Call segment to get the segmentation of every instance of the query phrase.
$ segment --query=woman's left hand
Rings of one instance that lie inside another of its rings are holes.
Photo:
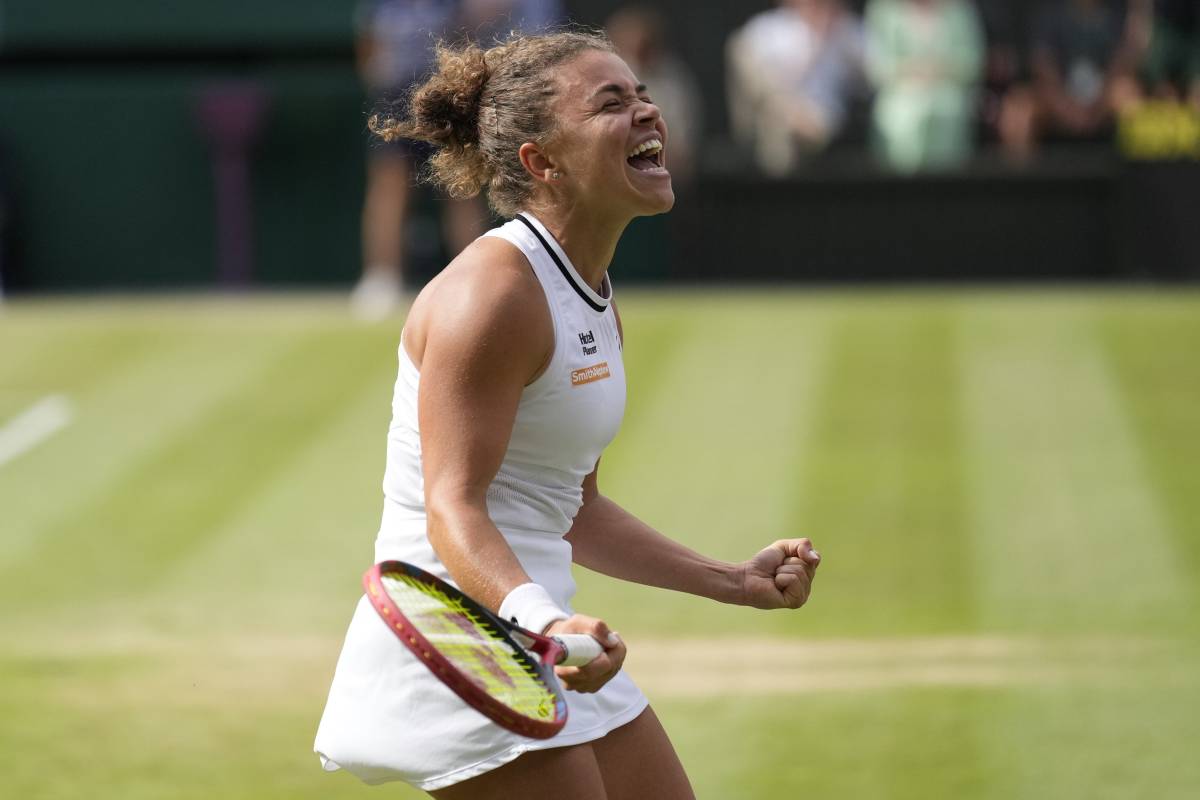
[[[821,558],[808,538],[778,540],[743,564],[743,604],[762,609],[799,608],[806,602],[810,594],[816,570]]]

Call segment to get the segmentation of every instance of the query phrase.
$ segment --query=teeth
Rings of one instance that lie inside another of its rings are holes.
[[[638,155],[650,152],[656,152],[662,150],[663,146],[661,141],[657,139],[652,139],[636,147],[628,154],[627,158],[632,158]]]

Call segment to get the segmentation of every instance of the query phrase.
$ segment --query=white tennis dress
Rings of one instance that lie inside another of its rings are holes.
[[[583,281],[549,231],[532,214],[525,213],[486,234],[504,239],[524,252],[544,290],[553,319],[556,346],[547,368],[522,394],[507,452],[487,494],[488,512],[534,582],[542,585],[567,612],[576,587],[571,574],[571,547],[564,537],[582,503],[582,482],[618,429],[623,415],[626,387],[619,338],[607,275],[599,295]],[[623,671],[594,694],[565,691],[569,712],[565,729],[550,740],[532,740],[499,728],[440,683],[394,636],[364,597],[360,600],[348,630],[314,746],[326,770],[347,769],[368,783],[402,780],[426,791],[442,788],[496,768],[531,750],[572,745],[593,740],[634,719],[648,705],[645,697]],[[400,345],[384,484],[384,512],[375,550],[376,561],[395,559],[409,562],[453,583],[427,539],[417,408],[419,372]]]

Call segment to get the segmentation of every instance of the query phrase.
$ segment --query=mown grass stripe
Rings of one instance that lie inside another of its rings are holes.
[[[75,394],[103,381],[108,374],[147,357],[162,346],[161,338],[179,334],[178,328],[167,330],[159,328],[156,336],[149,335],[146,327],[130,321],[112,320],[107,323],[87,323],[61,313],[39,320],[0,318],[0,398],[6,407],[12,399],[28,400],[54,390]],[[0,405],[0,415],[8,409]]]
[[[75,513],[77,508],[98,501],[124,479],[125,472],[178,431],[190,428],[196,418],[274,355],[285,340],[281,336],[248,339],[236,332],[200,333],[185,327],[166,330],[144,328],[139,335],[146,344],[120,348],[114,353],[102,350],[94,357],[105,365],[91,370],[89,378],[61,376],[64,385],[69,386],[77,422],[67,436],[56,437],[5,470],[0,486],[0,509],[4,509],[4,536],[0,538],[0,569],[24,570],[21,560],[35,543],[53,535],[54,527]],[[81,333],[75,347],[86,350],[87,341]]]
[[[1149,479],[1147,488],[1155,495],[1170,523],[1174,549],[1181,557],[1179,568],[1187,572],[1189,586],[1200,586],[1200,316],[1197,312],[1198,294],[1169,295],[1155,294],[1132,298],[1105,308],[1097,324],[1104,353],[1132,425]],[[1200,615],[1193,611],[1192,617],[1200,626]],[[1193,610],[1200,600],[1193,591]]]
[[[842,298],[842,315],[831,333],[830,351],[820,383],[802,493],[794,514],[806,521],[825,556],[809,608],[811,635],[913,636],[970,630],[973,624],[968,546],[964,539],[961,428],[957,400],[961,388],[958,370],[956,304],[952,299],[886,295]],[[883,709],[850,734],[864,759],[850,774],[815,781],[816,795],[837,796],[885,797],[928,796],[929,785],[916,794],[911,783],[896,778],[906,770],[936,775],[939,790],[958,797],[978,778],[981,745],[964,714],[937,721],[915,697],[912,693],[870,693]],[[818,708],[828,705],[830,690],[814,694]],[[848,769],[843,753],[841,759],[821,759]],[[873,668],[877,673],[892,671],[882,662]],[[853,670],[846,669],[842,679],[853,679]],[[935,767],[953,763],[952,771]]]
[[[863,693],[815,693],[799,698],[716,698],[705,701],[667,699],[654,705],[680,754],[700,798],[769,798],[792,796],[830,800],[845,798],[885,798],[889,800],[925,800],[929,798],[977,798],[987,778],[976,759],[963,757],[962,744],[974,717],[980,713],[980,692],[966,690],[905,690]],[[720,731],[718,745],[712,732]]]
[[[844,316],[832,333],[831,350],[819,390],[803,488],[794,514],[821,544],[825,556],[812,609],[815,627],[823,633],[906,634],[961,630],[972,626],[971,567],[965,529],[956,319],[952,302],[899,298],[846,301]]]
[[[964,401],[969,450],[968,467],[970,503],[981,624],[993,629],[1087,631],[1126,625],[1137,629],[1162,624],[1175,617],[1184,592],[1167,521],[1145,474],[1139,445],[1097,339],[1089,306],[1045,303],[1003,303],[976,305],[965,321],[967,331],[961,364],[968,383]]]
[[[171,567],[161,584],[142,597],[157,619],[184,630],[218,630],[243,631],[253,627],[273,636],[288,631],[309,635],[324,631],[340,640],[355,601],[361,593],[361,574],[374,560],[374,542],[383,501],[381,488],[395,359],[384,357],[375,375],[346,390],[338,415],[308,437],[308,441],[234,513],[207,536],[205,541]],[[330,666],[338,651],[335,642],[324,655]],[[242,587],[235,595],[225,591],[228,583]],[[303,590],[297,588],[296,576],[307,576]]]
[[[73,508],[71,513],[43,532],[31,554],[31,563],[86,565],[89,572],[89,595],[93,600],[139,590],[155,581],[161,570],[189,554],[255,495],[340,409],[343,398],[376,372],[386,359],[361,346],[364,337],[356,332],[323,331],[292,337],[289,348],[200,416],[191,419],[188,429],[163,438],[123,473],[121,482],[108,488],[105,494]],[[0,583],[0,598],[25,596],[37,577],[21,570],[6,570]]]
[[[660,302],[642,293],[633,292],[628,299],[623,294],[619,304],[624,338],[622,357],[626,373],[627,387],[626,411],[616,443],[604,455],[604,473],[615,469],[618,475],[625,467],[624,459],[633,454],[619,445],[624,439],[636,439],[651,417],[642,410],[652,407],[662,393],[672,391],[663,381],[667,367],[680,347],[684,345],[685,337],[679,335],[686,313],[684,309]]]

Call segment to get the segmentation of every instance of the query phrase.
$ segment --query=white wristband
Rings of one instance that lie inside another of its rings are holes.
[[[554,601],[543,586],[532,582],[519,585],[507,595],[500,606],[499,614],[502,619],[514,622],[522,627],[539,634],[543,633],[548,626],[555,622],[570,617]]]

